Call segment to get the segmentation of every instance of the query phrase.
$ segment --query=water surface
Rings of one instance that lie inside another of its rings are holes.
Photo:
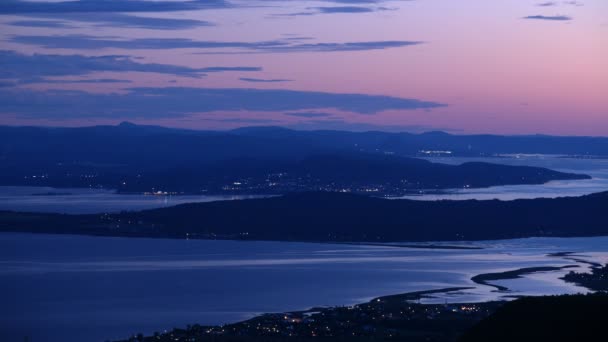
[[[474,284],[470,279],[475,274],[503,271],[525,267],[579,265],[582,272],[589,265],[558,257],[549,257],[548,253],[569,251],[581,253],[578,258],[599,262],[608,262],[608,238],[537,239],[479,242],[467,244],[486,248],[478,250],[450,250],[275,242],[252,242],[118,238],[1,233],[0,241],[0,341],[22,341],[24,336],[30,336],[32,341],[100,341],[124,337],[137,332],[150,333],[194,323],[215,324],[238,321],[260,313],[302,309],[314,306],[346,305],[362,302],[377,296],[457,286],[472,286],[472,290],[435,297],[426,302],[458,302],[496,300],[509,295],[575,293],[587,290],[559,280],[565,271],[537,274],[499,284],[510,288],[511,292],[495,292],[493,287]]]
[[[263,197],[264,196],[241,195],[183,195],[175,196],[165,195],[119,194],[114,190],[89,188],[62,188],[19,186],[0,186],[0,210],[8,210],[34,212],[49,212],[75,214],[85,214],[106,212],[111,213],[125,210],[133,211],[173,206],[184,203],[205,202],[228,200],[234,200]]]

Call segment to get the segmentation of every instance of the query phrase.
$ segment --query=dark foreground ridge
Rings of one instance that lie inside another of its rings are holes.
[[[488,201],[437,201],[391,200],[350,194],[317,192],[313,193],[300,193],[273,198],[186,204],[168,208],[115,214],[71,215],[32,213],[0,212],[0,231],[77,234],[117,236],[211,239],[271,240],[321,242],[381,242],[473,240],[518,238],[536,236],[552,236],[559,237],[608,235],[608,192],[578,197],[505,201],[492,200]]]
[[[468,289],[459,287],[409,293],[376,298],[366,303],[346,307],[314,308],[304,311],[261,315],[246,321],[220,326],[207,326],[195,325],[147,337],[139,335],[120,342],[158,342],[249,341],[307,341],[311,340],[340,341],[454,341],[477,322],[496,310],[503,303],[495,302],[475,304],[431,305],[418,304],[413,302],[423,297],[439,293],[460,291]]]
[[[419,304],[412,302],[419,298],[439,292],[461,291],[467,288],[449,288],[440,290],[404,294],[376,298],[367,303],[347,307],[315,308],[305,311],[262,315],[246,321],[220,326],[210,326],[192,325],[182,329],[177,328],[164,333],[156,333],[152,336],[137,335],[119,342],[141,342],[274,341],[432,341],[438,342],[466,341],[601,341],[597,337],[604,336],[605,324],[608,320],[604,310],[608,305],[608,298],[605,294],[526,297],[510,302],[463,303],[457,304]]]
[[[461,342],[514,341],[605,341],[605,330],[608,319],[606,312],[608,305],[608,297],[604,294],[588,295],[535,297],[522,298],[506,304],[468,331],[460,340]]]

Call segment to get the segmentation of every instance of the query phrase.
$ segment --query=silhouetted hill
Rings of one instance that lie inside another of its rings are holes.
[[[231,131],[235,133],[255,137],[279,136],[283,138],[296,138],[319,142],[324,146],[342,149],[356,149],[368,152],[392,152],[400,155],[413,156],[420,156],[422,151],[450,151],[453,156],[490,156],[498,154],[556,154],[608,156],[608,137],[529,135],[506,136],[485,134],[477,135],[455,135],[440,131],[435,131],[418,134],[406,133],[394,133],[374,131],[364,132],[354,132],[327,130],[309,131],[296,131],[278,127],[248,127]]]
[[[459,340],[463,342],[514,341],[605,341],[605,325],[608,321],[605,311],[608,306],[608,295],[577,295],[575,296],[535,297],[523,298],[505,304],[494,313],[477,324]]]
[[[393,153],[403,156],[420,156],[422,151],[449,151],[458,156],[475,156],[508,153],[534,153],[608,156],[608,138],[594,137],[462,135],[453,135],[441,132],[434,132],[419,134],[375,132],[319,131],[298,131],[277,127],[249,127],[228,131],[200,131],[136,125],[129,123],[123,123],[117,126],[99,126],[75,128],[18,127],[0,126],[0,158],[8,162],[39,159],[43,161],[106,163],[110,161],[127,165],[133,163],[154,164],[160,161],[170,162],[215,161],[246,157],[251,158],[262,158],[279,157],[287,159],[297,159],[316,154],[355,151],[371,153]]]
[[[608,227],[605,223],[608,218],[608,192],[579,197],[506,201],[440,201],[432,202],[405,200],[390,200],[343,193],[302,193],[263,199],[186,204],[168,208],[118,214],[84,215],[29,214],[5,212],[0,215],[0,230],[58,233],[76,233],[110,235],[271,240],[324,241],[423,241],[501,239],[537,236],[583,236],[608,235]]]
[[[124,178],[117,188],[125,192],[147,192],[158,190],[173,192],[196,192],[204,188],[206,193],[218,193],[222,192],[280,194],[297,191],[312,191],[316,190],[335,191],[346,189],[353,192],[397,195],[420,189],[438,189],[518,184],[539,184],[558,179],[585,179],[589,176],[557,172],[543,168],[512,166],[484,163],[466,163],[458,166],[434,163],[422,159],[355,153],[348,154],[314,155],[297,161],[263,160],[244,158],[204,165],[198,164],[191,164],[155,173],[143,172]]]

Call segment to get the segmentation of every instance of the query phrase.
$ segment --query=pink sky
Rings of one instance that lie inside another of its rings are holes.
[[[0,111],[0,124],[64,125],[71,126],[114,123],[125,120],[141,123],[202,129],[224,129],[255,124],[324,128],[323,121],[328,119],[327,128],[336,128],[340,120],[344,129],[378,128],[396,130],[422,130],[439,129],[462,133],[590,135],[608,135],[608,2],[603,0],[586,0],[574,5],[559,1],[553,6],[538,6],[539,1],[432,0],[402,1],[379,1],[378,5],[364,5],[374,11],[367,13],[342,13],[281,17],[276,15],[312,11],[317,7],[344,7],[344,3],[303,1],[272,2],[267,0],[247,3],[273,6],[171,12],[135,13],[139,16],[201,20],[212,22],[216,26],[166,30],[122,27],[118,25],[100,26],[93,22],[76,22],[71,18],[65,19],[73,28],[27,27],[10,24],[18,21],[47,19],[20,13],[0,15],[2,41],[0,49],[24,54],[81,55],[86,56],[127,55],[142,63],[159,63],[199,68],[225,66],[262,67],[258,72],[220,72],[197,78],[147,72],[104,71],[71,76],[58,76],[53,79],[126,79],[133,83],[97,83],[89,84],[25,83],[9,87],[0,87],[0,91],[15,92],[26,90],[70,89],[98,93],[124,92],[133,87],[250,88],[381,95],[440,103],[448,106],[428,109],[390,109],[369,113],[313,107],[303,112],[323,112],[332,115],[321,118],[286,116],[285,111],[252,109],[207,111],[176,116],[150,117],[144,115],[79,116],[73,113],[48,115],[32,114],[24,103]],[[167,48],[144,49],[124,48],[45,48],[40,44],[24,43],[15,36],[58,36],[83,35],[115,39],[178,38],[200,41],[226,41],[251,42],[280,40],[292,37],[311,37],[299,43],[421,41],[425,44],[373,50],[321,52],[252,52],[241,49]],[[288,82],[259,83],[243,82],[240,78],[292,80]],[[550,20],[559,16],[566,16],[571,20]],[[545,16],[538,19],[522,19],[527,16]],[[232,54],[198,54],[220,51]],[[67,105],[65,111],[78,110]],[[377,10],[380,6],[391,10]]]

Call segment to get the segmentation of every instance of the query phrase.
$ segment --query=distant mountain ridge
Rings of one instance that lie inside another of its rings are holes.
[[[76,128],[0,127],[0,185],[24,185],[70,187],[101,187],[117,189],[121,192],[240,193],[282,194],[295,191],[335,191],[374,192],[385,195],[398,195],[421,189],[437,189],[522,184],[541,184],[552,180],[589,178],[583,175],[566,174],[545,169],[474,163],[452,166],[432,163],[411,157],[439,154],[456,155],[485,155],[494,140],[542,139],[530,137],[453,136],[442,132],[431,132],[423,134],[369,132],[359,133],[332,131],[298,131],[277,127],[249,127],[228,131],[198,131],[139,125],[124,122],[116,126],[99,126]],[[595,152],[601,152],[604,143],[608,151],[608,138],[563,138],[552,137],[558,141],[565,139],[566,146],[588,146],[588,139],[599,142]],[[498,149],[497,152],[531,152],[540,150],[519,149],[513,150]],[[545,149],[556,147],[555,141],[547,142]],[[531,146],[546,144],[536,140]]]
[[[247,156],[251,157],[266,156],[300,157],[321,152],[341,151],[345,150],[354,151],[392,153],[404,156],[420,156],[422,151],[447,151],[456,156],[486,156],[500,154],[556,154],[608,156],[608,137],[603,137],[528,135],[509,136],[495,135],[454,135],[440,131],[417,134],[407,133],[392,133],[375,131],[355,132],[329,130],[299,131],[282,127],[268,126],[244,127],[228,131],[192,130],[138,125],[128,122],[124,122],[116,126],[96,126],[72,128],[54,127],[31,127],[0,126],[0,145],[2,154],[17,152],[22,148],[27,148],[32,152],[43,143],[49,143],[47,150],[52,153],[58,153],[52,149],[58,144],[63,144],[68,154],[75,153],[79,150],[70,145],[70,139],[81,138],[87,147],[91,146],[103,147],[104,143],[110,146],[125,145],[128,141],[128,146],[148,147],[163,152],[157,139],[166,139],[164,146],[186,148],[191,145],[191,152],[199,152],[193,148],[204,147],[204,143],[213,143],[212,147],[221,148],[216,143],[221,142],[228,144],[217,153],[208,153],[214,150],[202,149],[198,155],[206,160],[218,160]],[[252,143],[256,146],[267,147],[267,152],[245,148]],[[109,137],[115,137],[116,141],[103,140]],[[278,138],[282,144],[276,144]],[[237,146],[243,150],[238,152]]]

